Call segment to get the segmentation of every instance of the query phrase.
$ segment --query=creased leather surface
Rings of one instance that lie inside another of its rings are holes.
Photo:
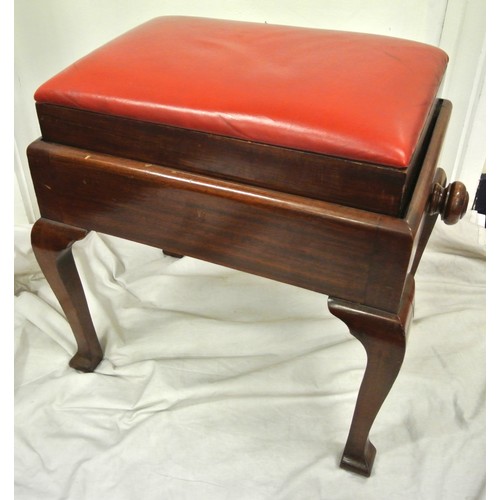
[[[179,260],[163,256],[160,250],[92,233],[74,248],[106,357],[94,374],[77,373],[66,365],[75,348],[68,324],[34,261],[29,242],[29,225],[16,228],[15,367],[15,500],[97,500],[181,500],[347,500],[414,499],[431,500],[484,499],[485,495],[485,380],[484,376],[485,318],[485,269],[484,230],[464,220],[452,228],[438,223],[416,278],[416,310],[403,369],[372,429],[372,440],[379,450],[371,479],[366,480],[338,468],[365,362],[363,348],[327,310],[326,297],[188,258]]]
[[[440,49],[416,42],[374,35],[185,17],[161,17],[137,27],[77,62],[39,88],[35,96],[37,101],[161,123],[244,139],[397,167],[408,166],[421,130],[437,92],[447,63],[447,55]]]

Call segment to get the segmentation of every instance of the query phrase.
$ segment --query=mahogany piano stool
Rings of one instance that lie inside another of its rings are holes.
[[[28,147],[28,159],[41,214],[32,231],[32,247],[42,270],[61,305],[76,338],[77,350],[69,365],[80,371],[93,372],[103,356],[70,247],[92,230],[153,246],[177,257],[186,255],[328,295],[329,311],[345,323],[367,352],[367,362],[341,464],[343,468],[369,477],[376,450],[369,440],[369,430],[399,371],[405,352],[406,339],[413,312],[414,275],[438,215],[448,224],[456,223],[467,210],[468,192],[460,181],[447,185],[445,172],[436,166],[451,112],[451,102],[437,97],[448,59],[441,49],[417,42],[368,34],[187,17],[159,17],[129,31],[68,67],[38,89],[35,98],[42,137]]]

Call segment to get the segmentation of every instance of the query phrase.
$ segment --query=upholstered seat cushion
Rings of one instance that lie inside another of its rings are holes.
[[[374,35],[231,21],[183,17],[161,17],[152,20],[115,39],[69,67],[40,87],[34,97],[39,102],[162,124],[398,168],[406,168],[410,162],[439,88],[447,63],[447,55],[440,49],[416,42]]]

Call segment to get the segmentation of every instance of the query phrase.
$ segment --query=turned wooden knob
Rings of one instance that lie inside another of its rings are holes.
[[[464,215],[467,209],[469,198],[467,190],[464,184],[458,181],[452,183],[445,187],[446,183],[446,175],[442,169],[438,169],[434,182],[432,192],[430,196],[427,212],[431,215],[440,214],[442,219],[446,224],[451,225],[457,223]]]

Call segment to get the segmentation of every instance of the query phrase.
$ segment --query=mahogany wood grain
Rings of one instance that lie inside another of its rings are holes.
[[[84,372],[92,372],[102,359],[103,355],[93,324],[79,275],[74,260],[71,248],[73,243],[85,237],[88,231],[78,228],[41,218],[32,227],[31,240],[35,256],[49,284],[60,304],[73,331],[77,344],[77,352],[69,363],[71,367]]]
[[[415,276],[419,264],[438,217],[439,213],[431,213],[427,210],[423,217],[423,221],[420,226],[420,236],[418,244],[415,250],[415,252],[410,273]],[[444,186],[446,182],[446,174],[442,169],[438,168],[435,174],[434,181],[434,185],[437,183]],[[429,196],[429,203],[432,203],[432,190]]]
[[[413,314],[414,280],[410,277],[403,295],[400,310],[395,314],[390,314],[361,305],[354,304],[330,297],[328,303],[331,313],[346,323],[352,335],[361,342],[367,353],[367,365],[358,396],[351,426],[341,462],[342,467],[362,475],[370,476],[376,451],[369,439],[369,432],[376,417],[398,374],[404,358],[407,334]]]
[[[450,111],[445,101],[440,108],[422,164],[422,168],[405,218],[398,218],[257,187],[199,175],[174,169],[41,141],[34,143],[28,150],[30,165],[41,213],[45,218],[130,239],[161,248],[170,253],[195,257],[390,312],[398,310],[411,258],[429,196],[429,191]]]
[[[432,137],[427,147],[421,170],[412,195],[412,200],[404,217],[409,227],[413,233],[417,232],[421,223],[427,212],[428,205],[433,192],[434,180],[438,162],[452,110],[452,105],[450,101],[443,100],[440,110],[435,122]]]
[[[42,216],[52,220],[125,238],[160,248],[177,255],[187,255],[330,295],[390,311],[398,310],[413,244],[412,236],[404,220],[324,202],[229,182],[69,147],[38,141],[29,148],[30,167]]]
[[[412,161],[406,169],[398,169],[353,161],[335,157],[263,144],[136,120],[47,104],[36,104],[43,140],[53,142],[187,171],[253,185],[389,215],[400,216],[405,209],[421,166],[421,152],[425,150],[424,144],[429,138],[433,123],[439,109],[432,109]]]

